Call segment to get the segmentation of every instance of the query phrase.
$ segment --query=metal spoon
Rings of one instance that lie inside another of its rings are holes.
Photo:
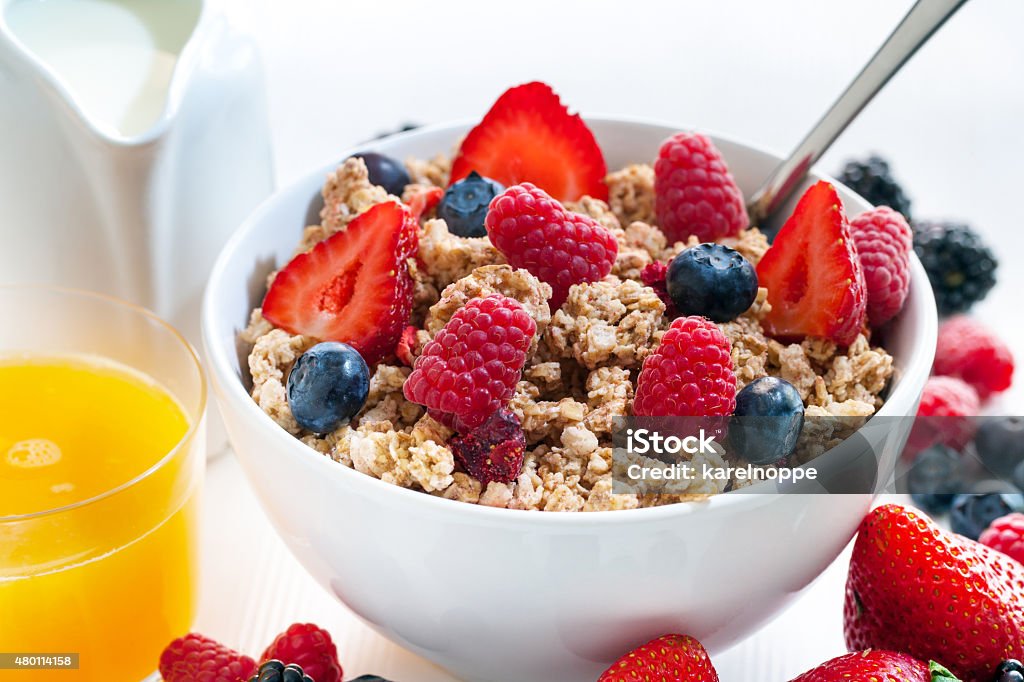
[[[786,160],[778,166],[755,193],[747,206],[751,223],[771,233],[782,223],[775,214],[798,187],[809,169],[822,155],[875,95],[909,59],[967,0],[918,0],[858,75]]]

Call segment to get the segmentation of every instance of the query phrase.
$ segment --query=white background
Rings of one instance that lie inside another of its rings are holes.
[[[571,106],[583,112],[649,117],[719,131],[783,153],[795,145],[912,4],[904,0],[813,1],[807,0],[677,2],[582,0],[324,2],[252,0],[234,6],[233,19],[248,26],[259,42],[266,65],[279,182],[283,184],[367,138],[409,121],[424,123],[480,116],[507,86],[537,78],[551,83]],[[877,149],[892,159],[898,177],[913,198],[915,217],[967,219],[995,244],[1002,261],[1000,286],[977,311],[1024,359],[1024,331],[1019,302],[1024,273],[1017,261],[1024,242],[1020,205],[1024,175],[1024,40],[1024,3],[1019,0],[972,0],[905,68],[837,143],[820,167],[835,171],[846,157]],[[448,682],[455,679],[368,631],[303,573],[268,526],[232,458],[222,456],[211,465],[206,493],[203,602],[198,629],[257,655],[270,636],[294,620],[312,620],[327,626],[337,638],[347,677],[374,671],[398,682]],[[714,660],[724,682],[780,682],[844,650],[841,629],[844,556],[789,610],[759,634]],[[1019,414],[1024,396],[1019,387],[990,409]],[[750,580],[757,580],[757,562],[752,559]],[[299,500],[302,491],[281,491]]]

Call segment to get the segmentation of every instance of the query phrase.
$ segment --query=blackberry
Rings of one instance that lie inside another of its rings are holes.
[[[880,156],[872,155],[865,161],[851,160],[847,162],[839,175],[839,180],[875,206],[887,206],[900,213],[909,221],[911,220],[911,202],[901,187],[892,177],[888,162]]]
[[[914,249],[928,274],[940,314],[949,315],[967,311],[976,303],[984,298],[995,284],[998,263],[992,251],[984,242],[978,234],[965,224],[949,222],[921,222],[914,225]]]
[[[1024,682],[1024,667],[1019,660],[1009,659],[1001,662],[995,672],[994,682]]]
[[[274,659],[265,662],[260,666],[256,674],[249,679],[249,682],[313,682],[312,678],[304,674],[302,668],[296,664],[291,664],[285,665],[281,661]]]

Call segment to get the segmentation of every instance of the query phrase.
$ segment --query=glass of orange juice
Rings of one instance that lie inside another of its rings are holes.
[[[198,504],[205,459],[204,415],[206,388],[196,353],[176,331],[145,310],[97,294],[33,287],[0,287],[0,494],[0,681],[141,680],[154,670],[163,646],[190,629],[197,605]]]

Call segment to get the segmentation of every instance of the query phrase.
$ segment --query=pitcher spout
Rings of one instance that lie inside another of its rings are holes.
[[[99,140],[113,144],[142,144],[161,136],[176,112],[194,61],[193,55],[209,8],[204,0],[181,0],[174,2],[148,2],[144,0],[0,0],[0,38],[10,58],[20,61],[20,67],[35,73],[35,82],[48,89],[57,106],[62,106]]]

